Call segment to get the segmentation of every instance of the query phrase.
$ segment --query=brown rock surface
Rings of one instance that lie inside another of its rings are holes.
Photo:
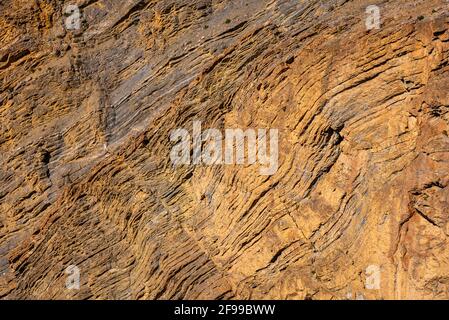
[[[350,1],[226,0],[1,0],[0,9],[0,299],[306,299],[394,299],[449,299],[449,2],[441,0]],[[170,132],[177,128],[191,128],[195,118],[208,128],[279,128],[279,169],[273,176],[261,176],[257,165],[188,166],[174,167],[170,160]],[[80,31],[64,29],[64,8],[69,4],[79,4],[83,19]],[[381,29],[366,30],[366,7],[375,3],[381,8]],[[71,264],[80,267],[81,290],[67,290],[65,269]],[[380,287],[373,289],[366,285],[373,265],[379,271]]]

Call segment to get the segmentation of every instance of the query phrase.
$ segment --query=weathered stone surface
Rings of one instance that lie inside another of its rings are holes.
[[[365,29],[366,7],[374,3],[365,0],[293,1],[251,0],[71,0],[1,0],[0,9],[0,295],[2,299],[207,299],[356,299],[449,298],[449,64],[449,4],[442,0],[410,0],[379,1],[382,25],[378,30]],[[279,128],[279,170],[273,176],[261,176],[257,165],[190,166],[174,167],[170,160],[170,132],[177,128],[190,128],[195,118],[209,128]],[[69,31],[64,28],[64,8],[69,4],[78,4],[83,18],[81,30]],[[80,290],[67,290],[65,269],[71,264],[80,268]],[[380,287],[372,289],[367,285],[373,269],[379,271]]]

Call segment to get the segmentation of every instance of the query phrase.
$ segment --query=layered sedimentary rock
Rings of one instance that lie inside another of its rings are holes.
[[[442,0],[349,1],[287,0],[72,0],[1,0],[0,13],[0,299],[440,299],[449,298],[449,4]],[[259,165],[172,165],[170,133],[177,128],[191,129],[193,121],[201,121],[204,128],[275,128],[279,130],[279,169],[271,176],[260,175]],[[82,19],[80,29],[70,30],[65,26],[67,5],[78,5]],[[381,28],[366,29],[367,6],[380,7]],[[67,266],[76,266],[80,272],[80,289],[67,288]]]

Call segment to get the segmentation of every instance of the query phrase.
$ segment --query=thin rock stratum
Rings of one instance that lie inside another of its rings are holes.
[[[126,0],[1,0],[0,11],[0,299],[445,299],[449,298],[449,4],[442,0],[396,0],[392,1],[308,0]],[[258,165],[174,166],[170,160],[170,132],[178,128],[190,128],[196,119],[206,128],[279,128],[279,169],[271,176],[260,175]],[[66,30],[67,5],[80,7],[81,24],[78,30]],[[380,29],[366,30],[367,6],[378,5],[381,16]],[[67,290],[67,267],[76,266],[80,272],[80,290]]]

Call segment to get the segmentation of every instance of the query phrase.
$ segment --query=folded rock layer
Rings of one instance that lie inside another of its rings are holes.
[[[347,0],[126,0],[1,0],[0,14],[0,299],[449,299],[449,4],[442,0],[385,1]],[[260,165],[172,165],[170,132],[181,127],[191,131],[193,121],[200,121],[204,129],[258,128],[279,130],[279,169],[271,176],[260,175]],[[66,29],[67,5],[78,5],[82,19],[79,30]],[[381,28],[366,30],[367,6],[380,7]],[[67,289],[67,267],[76,266],[80,272],[80,290]]]

